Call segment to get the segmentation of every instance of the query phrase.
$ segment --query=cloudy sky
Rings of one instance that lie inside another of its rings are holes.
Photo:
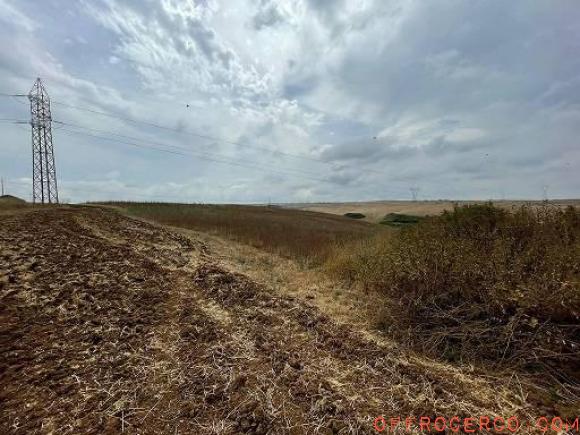
[[[0,92],[9,94],[28,93],[36,77],[42,78],[52,99],[55,151],[61,199],[75,201],[102,199],[163,200],[201,202],[281,202],[408,199],[412,187],[420,188],[419,198],[541,198],[545,188],[550,198],[580,197],[580,3],[576,0],[511,1],[497,0],[89,0],[0,0]],[[31,158],[30,125],[0,121],[0,171],[10,192],[30,199]],[[0,120],[29,119],[27,99],[5,96],[0,97]]]

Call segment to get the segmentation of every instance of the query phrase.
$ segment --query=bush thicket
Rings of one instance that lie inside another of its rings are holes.
[[[380,325],[412,345],[451,360],[484,360],[505,364],[522,364],[531,369],[540,366],[568,379],[580,380],[580,213],[572,207],[561,209],[554,207],[523,207],[509,212],[490,204],[457,207],[437,217],[430,217],[395,234],[379,234],[373,241],[366,240],[337,252],[327,263],[328,269],[342,278],[357,282],[384,295],[385,304],[379,317]]]

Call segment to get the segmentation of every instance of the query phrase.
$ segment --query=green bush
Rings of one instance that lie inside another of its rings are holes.
[[[423,218],[419,216],[395,213],[388,213],[380,222],[380,224],[392,226],[405,226],[411,224],[415,224],[419,222]]]
[[[353,219],[364,219],[366,216],[364,214],[356,212],[348,212],[344,214],[344,216]]]

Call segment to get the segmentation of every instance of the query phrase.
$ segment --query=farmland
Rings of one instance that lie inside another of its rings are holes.
[[[149,219],[163,224],[215,234],[278,254],[300,259],[304,261],[320,261],[337,245],[369,237],[382,230],[365,222],[354,222],[344,217],[324,213],[294,210],[279,207],[265,206],[219,205],[202,205],[147,203],[107,203],[130,215]]]
[[[8,210],[0,215],[0,267],[2,387],[1,432],[116,433],[374,433],[373,420],[379,415],[516,416],[525,422],[541,415],[558,415],[572,420],[578,408],[576,384],[571,374],[548,385],[539,375],[524,368],[432,354],[381,327],[381,311],[397,293],[386,294],[372,274],[339,276],[334,269],[362,271],[372,263],[359,263],[362,252],[389,253],[376,241],[395,241],[406,231],[315,213],[252,207],[209,206],[128,203],[84,206],[36,207]],[[297,249],[298,244],[317,232],[322,236],[306,249]],[[323,248],[327,254],[305,261],[310,250]],[[572,213],[567,230],[572,235],[575,222]],[[568,356],[570,362],[578,361],[573,353]]]
[[[269,435],[580,434],[580,2],[365,0],[186,0],[62,1],[0,0],[0,285],[0,435]]]
[[[483,201],[463,201],[441,200],[430,200],[428,201],[376,201],[354,202],[306,203],[289,204],[288,207],[304,210],[341,215],[351,212],[357,212],[365,215],[365,220],[371,222],[378,223],[387,215],[391,213],[403,214],[420,216],[433,215],[437,215],[446,210],[449,211],[453,209],[454,205],[465,205],[486,203]],[[494,204],[502,209],[513,210],[525,205],[535,207],[543,205],[543,201],[509,200],[493,200]],[[570,205],[577,207],[580,206],[580,201],[575,199],[551,200],[550,205],[563,208]]]

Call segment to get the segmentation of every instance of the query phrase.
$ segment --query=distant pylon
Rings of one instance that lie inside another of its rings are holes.
[[[33,185],[33,203],[39,202],[43,203],[59,203],[58,197],[57,180],[52,138],[51,125],[51,118],[50,99],[39,77],[28,95],[30,101],[31,113],[32,141]]]
[[[418,187],[411,187],[410,189],[413,201],[417,201],[419,190],[420,192],[420,188]]]

